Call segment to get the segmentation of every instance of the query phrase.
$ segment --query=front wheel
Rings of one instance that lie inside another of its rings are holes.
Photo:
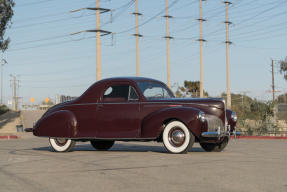
[[[57,152],[70,152],[73,148],[74,147],[76,142],[70,139],[58,138],[49,138],[50,145],[51,145],[53,149]]]
[[[178,121],[173,121],[169,123],[168,123],[165,128],[163,132],[163,142],[165,147],[169,152],[177,154],[182,153],[187,153],[194,143],[195,139],[194,135],[190,132],[188,128],[182,122]]]
[[[210,152],[220,152],[224,150],[224,149],[227,145],[229,141],[229,138],[227,137],[225,137],[222,142],[218,143],[200,143],[201,146],[205,151]]]

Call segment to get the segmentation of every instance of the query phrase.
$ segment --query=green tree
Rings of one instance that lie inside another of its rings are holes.
[[[5,33],[7,28],[10,26],[12,17],[14,13],[12,7],[13,9],[14,5],[15,5],[14,0],[0,0],[0,21],[1,19],[0,28],[0,50],[3,52],[5,52],[8,48],[10,40],[9,38],[5,38]]]
[[[273,108],[274,106],[272,102],[265,102],[259,101],[250,97],[246,95],[238,94],[231,94],[232,102],[232,107],[231,109],[236,112],[239,119],[242,120],[248,119],[257,120],[266,120],[267,117],[272,116],[273,116]],[[225,99],[226,99],[226,93],[222,93],[221,97]]]
[[[287,57],[284,59],[286,60],[282,60],[278,63],[280,63],[280,73],[284,75],[284,79],[287,80]]]
[[[1,105],[0,108],[0,115],[1,115],[7,112],[8,110],[9,112],[9,108],[5,105]]]
[[[184,81],[184,86],[182,87],[178,87],[178,88],[176,92],[176,96],[179,97],[189,97],[187,96],[195,97],[199,97],[200,93],[200,82],[198,81]],[[208,97],[208,93],[204,91],[204,96]]]

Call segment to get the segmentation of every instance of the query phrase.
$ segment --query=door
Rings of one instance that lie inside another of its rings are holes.
[[[97,107],[96,115],[97,137],[102,138],[135,138],[139,137],[140,130],[139,109],[139,98],[137,93],[133,86],[126,84],[122,83],[118,84],[109,85],[105,90]]]

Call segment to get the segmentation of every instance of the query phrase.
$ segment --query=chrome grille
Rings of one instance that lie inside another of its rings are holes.
[[[208,127],[208,132],[217,132],[219,128],[220,130],[221,134],[223,132],[225,132],[225,128],[224,124],[221,119],[216,116],[212,115],[206,115],[206,119]]]

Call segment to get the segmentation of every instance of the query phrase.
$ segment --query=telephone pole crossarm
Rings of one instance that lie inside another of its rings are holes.
[[[197,41],[206,42],[208,41],[204,39],[197,39]]]
[[[230,5],[233,3],[229,1],[224,1],[223,3]]]
[[[143,35],[139,34],[132,34],[132,36],[141,37],[143,37]]]
[[[173,16],[169,15],[165,15],[161,17],[167,18],[171,19],[169,18],[175,18]]]
[[[100,30],[94,29],[96,30],[85,30],[77,32],[72,33],[69,35],[74,35],[87,32],[98,32],[103,33],[102,36],[107,35],[112,33],[112,32],[104,30],[98,29]]]
[[[174,37],[172,36],[165,36],[162,38],[169,39],[174,39]]]
[[[196,20],[199,21],[204,22],[208,20],[206,19],[200,18]]]
[[[87,7],[89,8],[82,8],[70,11],[70,13],[78,12],[84,10],[95,10],[95,11],[99,10],[101,14],[104,13],[112,11],[110,10],[112,9],[100,8],[96,8],[98,7],[93,8],[95,7],[91,8]]]
[[[142,16],[143,14],[138,12],[134,12],[131,14],[138,16]]]

